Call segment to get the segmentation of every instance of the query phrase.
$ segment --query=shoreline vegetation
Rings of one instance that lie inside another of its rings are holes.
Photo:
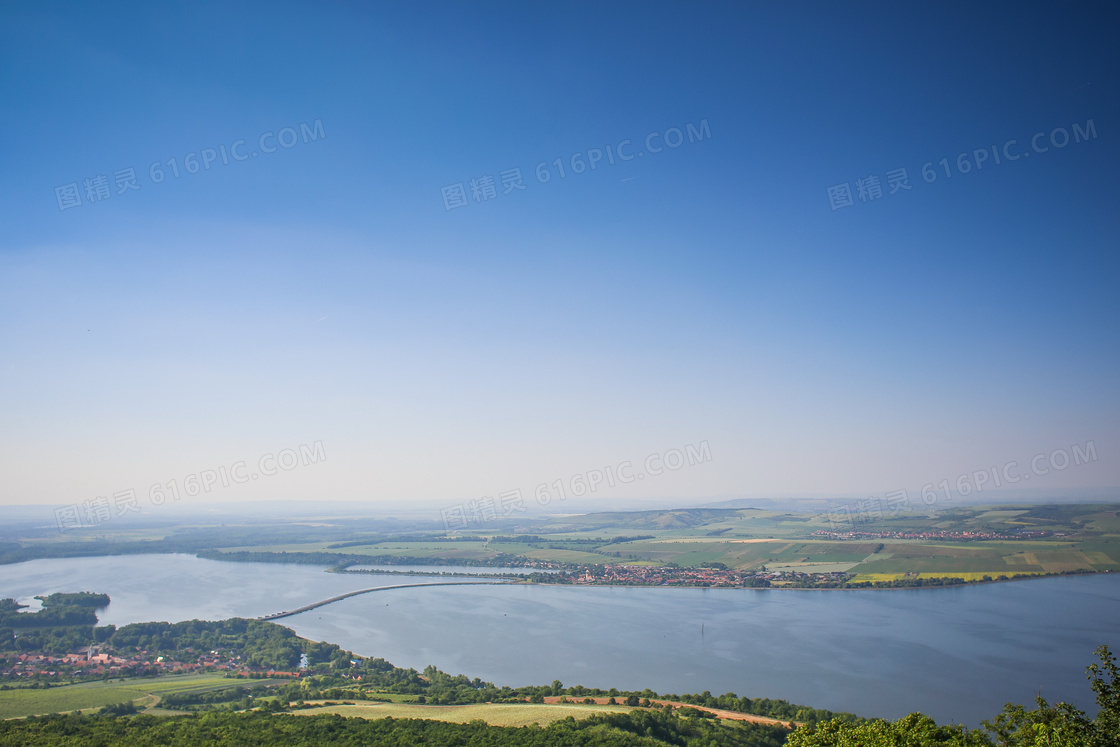
[[[141,691],[158,690],[156,682],[180,682],[185,674],[194,688],[173,688],[143,709],[182,712],[263,710],[270,713],[293,712],[333,703],[389,703],[440,706],[479,704],[595,704],[672,711],[735,712],[742,721],[788,731],[794,724],[836,719],[859,721],[858,717],[764,698],[741,698],[729,693],[714,699],[709,693],[679,695],[562,685],[558,680],[548,685],[519,687],[501,686],[463,675],[450,675],[431,665],[421,672],[399,668],[381,658],[361,656],[331,643],[312,641],[298,636],[291,629],[269,621],[235,618],[221,621],[149,622],[117,626],[73,626],[17,631],[0,627],[0,717],[32,716],[56,710],[81,710],[80,698],[67,702],[70,692],[98,696],[89,686],[145,682]],[[103,710],[105,715],[130,715],[137,712],[135,699]],[[47,691],[28,701],[29,712],[14,714],[15,700],[33,692]],[[77,703],[76,708],[34,710],[37,704]],[[17,604],[11,599],[0,601],[7,608]]]
[[[54,534],[44,527],[0,530],[0,564],[37,559],[180,552],[206,559],[233,562],[294,563],[321,566],[340,573],[380,572],[385,574],[500,577],[532,583],[659,587],[801,589],[879,589],[936,588],[1120,570],[1120,503],[959,506],[895,516],[826,512],[784,513],[753,508],[706,508],[503,517],[484,521],[464,520],[461,529],[436,528],[433,521],[362,517],[300,521],[294,518],[239,523],[130,526],[125,524]],[[478,573],[485,569],[503,567],[508,573]]]
[[[918,712],[892,722],[792,704],[785,701],[706,692],[682,695],[552,684],[521,687],[502,686],[428,666],[422,671],[399,668],[380,658],[360,656],[331,643],[311,641],[274,622],[236,618],[221,621],[151,622],[122,626],[31,628],[18,635],[9,627],[0,631],[0,743],[55,745],[90,743],[126,745],[204,744],[220,738],[221,744],[382,744],[591,745],[639,747],[850,747],[950,745],[964,747],[1021,747],[1044,745],[1116,747],[1120,736],[1120,671],[1108,646],[1100,646],[1087,672],[1100,710],[1093,720],[1068,703],[1051,704],[1038,696],[1035,709],[1009,704],[981,729],[939,724]],[[107,596],[85,593],[44,596],[44,610],[21,616],[43,615],[50,608],[104,606]],[[15,600],[0,600],[3,610],[19,609]]]
[[[97,623],[96,609],[107,607],[111,600],[108,595],[85,592],[76,593],[58,593],[34,597],[42,603],[42,608],[34,612],[25,612],[29,605],[20,604],[14,599],[0,599],[0,631],[7,629],[40,628],[75,626],[84,625],[91,626]]]
[[[950,578],[925,579],[913,579],[913,583],[898,583],[882,582],[872,586],[860,584],[826,586],[822,585],[760,585],[756,584],[737,586],[726,584],[713,585],[627,582],[610,580],[596,581],[574,580],[563,572],[522,574],[473,574],[441,571],[431,572],[411,570],[397,571],[378,569],[348,570],[344,565],[328,568],[327,572],[360,575],[392,575],[430,577],[449,577],[491,579],[484,581],[470,581],[439,583],[401,584],[355,590],[293,609],[259,616],[258,620],[277,620],[329,605],[354,596],[386,590],[432,586],[455,586],[476,584],[493,585],[551,585],[628,587],[645,588],[755,589],[837,590],[938,588],[1048,577],[1044,575],[992,578],[973,581]],[[1071,572],[1051,575],[1082,575],[1090,572]]]
[[[914,574],[900,579],[878,580],[855,580],[855,575],[843,572],[803,573],[738,572],[719,564],[703,564],[698,568],[682,568],[674,564],[663,566],[637,566],[606,564],[594,566],[543,562],[538,565],[525,563],[528,573],[481,573],[392,569],[391,565],[432,566],[511,567],[509,558],[464,563],[457,558],[380,556],[373,563],[368,556],[333,557],[336,562],[325,570],[337,574],[486,578],[504,578],[516,582],[541,585],[630,586],[648,588],[695,588],[804,589],[835,590],[935,588],[1005,582],[1058,576],[1103,574],[1112,572],[1081,569],[1051,572],[984,575],[977,578]],[[199,557],[230,562],[307,563],[292,553],[211,553],[199,553]],[[352,565],[378,565],[391,567],[352,569]]]

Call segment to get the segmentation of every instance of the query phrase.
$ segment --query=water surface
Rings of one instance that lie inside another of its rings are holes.
[[[996,714],[1005,702],[1030,703],[1039,687],[1050,700],[1067,699],[1092,712],[1092,696],[1083,672],[1096,646],[1105,642],[1120,652],[1120,573],[951,588],[886,591],[765,590],[550,586],[448,586],[386,590],[351,598],[280,621],[304,637],[335,642],[362,655],[381,656],[399,666],[421,668],[429,665],[503,684],[520,685],[552,682],[676,693],[704,691],[784,699],[813,706],[892,718],[920,709],[942,722],[977,723]],[[373,574],[333,574],[315,566],[210,561],[184,554],[39,560],[0,567],[0,596],[23,599],[56,591],[104,591],[114,600],[100,615],[103,623],[258,616],[297,607],[348,591],[375,586],[454,579]]]

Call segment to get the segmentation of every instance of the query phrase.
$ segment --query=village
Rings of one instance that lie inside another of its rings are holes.
[[[850,574],[835,572],[768,571],[764,569],[753,571],[734,570],[721,563],[708,563],[699,567],[619,565],[587,566],[573,571],[551,574],[534,574],[533,579],[538,582],[601,585],[677,586],[709,588],[766,588],[777,585],[789,586],[802,585],[808,586],[833,585],[845,582],[850,578]]]
[[[38,652],[8,653],[0,654],[0,681],[24,681],[31,680],[56,682],[122,677],[148,676],[213,671],[225,671],[234,676],[253,677],[300,677],[303,671],[282,671],[249,666],[243,662],[240,655],[224,654],[214,651],[198,655],[196,661],[178,661],[162,656],[152,656],[144,650],[131,655],[121,656],[97,646],[90,646],[62,655],[55,655]]]
[[[973,531],[859,531],[852,530],[842,531],[822,529],[812,532],[812,536],[841,540],[894,539],[937,540],[962,540],[966,541],[987,540],[1013,540],[1034,539],[1053,536],[1064,536],[1064,533],[1057,533],[1047,530],[1020,530],[1013,532],[1003,532],[991,530]]]

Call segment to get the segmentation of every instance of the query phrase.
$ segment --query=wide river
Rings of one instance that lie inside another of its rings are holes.
[[[485,585],[395,589],[357,596],[279,621],[306,638],[334,642],[365,656],[380,656],[399,666],[421,669],[431,663],[445,671],[510,685],[546,684],[557,678],[566,684],[677,693],[705,691],[782,699],[823,708],[891,719],[919,709],[940,721],[974,725],[997,714],[1005,702],[1030,704],[1039,688],[1048,700],[1066,700],[1095,713],[1085,671],[1096,645],[1107,644],[1120,653],[1120,574],[1043,579],[948,589],[855,591],[699,589]],[[109,593],[113,603],[100,613],[102,624],[257,616],[287,610],[353,590],[385,585],[455,580],[448,578],[376,574],[342,575],[311,566],[210,561],[187,555],[128,556],[39,560],[0,567],[0,596],[29,601],[35,594],[85,590]]]

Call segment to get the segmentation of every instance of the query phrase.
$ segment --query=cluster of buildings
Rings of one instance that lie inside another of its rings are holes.
[[[124,676],[159,671],[192,671],[197,665],[163,660],[163,657],[150,657],[144,654],[132,656],[120,656],[91,649],[84,649],[61,655],[56,655],[34,652],[6,654],[0,665],[0,677],[5,679],[27,677],[64,675],[69,676],[83,675],[88,676]]]
[[[228,671],[232,674],[299,677],[299,672],[265,671],[242,664],[241,656],[220,654],[215,651],[197,656],[196,662],[181,662],[162,656],[153,656],[144,651],[124,656],[102,651],[99,647],[82,648],[63,655],[54,655],[35,652],[0,654],[0,680],[43,677],[80,677],[89,678],[184,673],[200,671]]]
[[[937,531],[840,531],[823,529],[812,532],[812,535],[832,539],[850,539],[857,540],[880,539],[909,539],[928,540],[932,539],[971,540],[987,540],[1040,538],[1055,535],[1049,530],[1018,530],[1011,532],[990,530],[962,531],[941,530]]]
[[[825,574],[734,570],[723,567],[710,567],[686,568],[671,566],[659,566],[608,565],[597,567],[588,567],[562,574],[565,581],[578,584],[720,587],[746,587],[769,586],[771,581],[812,580],[834,580],[835,574]]]

